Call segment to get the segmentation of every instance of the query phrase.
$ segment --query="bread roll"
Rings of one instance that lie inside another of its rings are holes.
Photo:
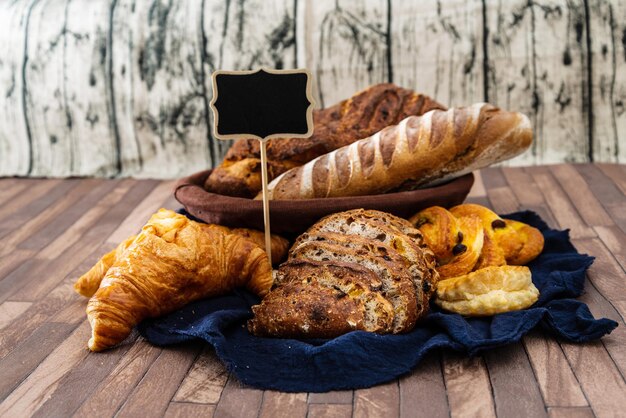
[[[532,141],[532,132],[529,119],[523,114],[505,111],[487,103],[478,103],[468,107],[431,111],[422,116],[409,116],[397,125],[388,127],[370,137],[358,141],[317,158],[302,166],[291,169],[277,178],[269,184],[270,199],[281,200],[366,195],[383,193],[395,190],[404,190],[438,184],[494,163],[514,157],[528,148]]]

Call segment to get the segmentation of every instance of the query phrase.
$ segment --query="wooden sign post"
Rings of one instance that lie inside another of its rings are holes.
[[[271,263],[271,250],[269,204],[267,188],[268,181],[267,164],[267,140],[273,138],[307,138],[313,133],[312,109],[314,104],[311,93],[311,77],[309,72],[303,69],[283,70],[260,69],[252,71],[217,71],[212,74],[213,98],[210,104],[214,117],[213,131],[215,137],[221,140],[257,138],[260,142],[262,189],[266,252]]]

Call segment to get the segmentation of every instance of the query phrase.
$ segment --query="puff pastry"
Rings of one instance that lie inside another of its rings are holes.
[[[194,300],[223,294],[237,287],[245,287],[262,297],[268,292],[273,282],[271,266],[264,250],[250,240],[229,232],[223,228],[195,222],[172,211],[162,209],[153,215],[137,236],[124,242],[115,251],[115,259],[102,277],[99,287],[88,302],[87,313],[92,329],[92,335],[88,345],[92,351],[100,351],[111,347],[124,340],[136,324],[147,317],[157,317],[175,310]],[[74,287],[82,294],[89,294],[94,289],[99,277],[112,260],[112,253],[108,253],[87,275],[80,278]]]
[[[530,269],[524,266],[491,266],[468,274],[439,282],[435,303],[446,310],[468,316],[487,316],[510,311],[524,309],[536,302],[539,296],[539,292],[532,282]]]

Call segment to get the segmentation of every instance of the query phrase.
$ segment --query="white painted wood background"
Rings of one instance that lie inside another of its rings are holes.
[[[305,0],[0,0],[0,176],[125,176],[173,178],[217,164],[230,143],[214,141],[210,132],[211,116],[207,109],[211,97],[210,74],[214,69],[245,69],[266,66],[277,68],[307,67],[314,74],[318,105],[330,105],[371,84],[388,81],[423,92],[452,107],[485,100],[530,115],[537,138],[531,150],[510,164],[600,161],[626,163],[626,0]]]

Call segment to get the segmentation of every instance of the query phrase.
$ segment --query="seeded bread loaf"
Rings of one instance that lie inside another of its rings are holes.
[[[409,115],[421,115],[433,109],[444,109],[445,107],[425,96],[391,84],[385,83],[372,86],[329,108],[313,111],[314,132],[310,138],[277,139],[269,141],[267,150],[268,164],[268,176],[270,181],[291,168],[299,166],[319,156],[374,134],[387,126],[396,124]],[[261,189],[261,171],[259,142],[255,139],[236,141],[227,153],[223,162],[213,170],[206,182],[205,187],[208,191],[225,195],[253,198]]]
[[[445,110],[433,110],[422,116],[409,116],[397,125],[390,126],[371,136],[323,155],[299,167],[294,168],[284,173],[269,184],[269,197],[278,200],[368,195],[435,185],[503,160],[516,156],[528,148],[532,141],[532,132],[529,119],[523,114],[505,111],[486,103],[479,103],[468,107]]]
[[[327,216],[314,225],[304,234],[299,237],[289,251],[289,260],[281,265],[275,278],[275,287],[259,306],[253,307],[255,318],[249,321],[249,330],[257,335],[301,338],[306,337],[334,337],[352,330],[361,330],[382,333],[398,333],[410,331],[418,320],[427,314],[430,297],[436,288],[438,277],[435,267],[434,255],[423,243],[421,233],[407,221],[380,211],[357,209]]]
[[[429,300],[433,293],[435,288],[432,275],[428,275],[431,270],[426,269],[426,263],[422,256],[405,251],[401,248],[402,253],[390,246],[376,240],[369,239],[358,236],[347,236],[342,234],[330,232],[324,232],[308,236],[310,240],[302,243],[293,250],[295,254],[300,247],[310,243],[317,243],[321,242],[339,245],[353,250],[360,253],[363,252],[377,256],[400,266],[403,266],[409,274],[415,288],[414,291],[418,298],[418,315],[422,309],[426,309]],[[399,243],[402,241],[395,241]]]
[[[286,335],[297,338],[327,338],[355,330],[384,333],[391,333],[394,316],[393,306],[379,291],[383,284],[372,271],[357,265],[338,262],[316,262],[308,260],[291,260],[282,265],[277,274],[277,282],[282,285],[266,297],[262,304],[253,307],[255,318],[249,321],[249,328],[255,335],[278,337]]]
[[[292,252],[292,257],[296,259],[303,259],[321,261],[337,260],[362,265],[377,274],[383,284],[381,292],[393,305],[395,314],[392,330],[393,333],[400,333],[412,329],[419,315],[424,308],[421,304],[422,295],[416,295],[414,285],[408,272],[403,264],[397,259],[393,260],[389,257],[389,261],[378,255],[374,255],[365,250],[358,250],[347,248],[341,245],[318,242],[311,242],[300,245],[298,249]]]

